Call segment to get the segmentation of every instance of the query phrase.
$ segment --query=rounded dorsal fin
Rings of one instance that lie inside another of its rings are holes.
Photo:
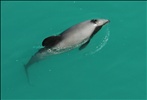
[[[61,40],[61,36],[51,36],[46,38],[45,38],[42,43],[42,47],[43,46],[50,48],[54,46]]]

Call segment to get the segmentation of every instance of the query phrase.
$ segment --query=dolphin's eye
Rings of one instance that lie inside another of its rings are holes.
[[[92,19],[91,22],[96,24],[97,20],[96,19]]]

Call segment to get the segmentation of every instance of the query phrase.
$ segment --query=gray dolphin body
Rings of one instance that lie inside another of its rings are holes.
[[[91,19],[93,20],[88,20],[75,25],[62,32],[62,33],[56,36],[51,36],[44,39],[42,43],[43,48],[41,48],[38,52],[33,55],[29,61],[25,66],[25,68],[27,76],[28,76],[28,72],[27,71],[29,67],[30,66],[36,62],[40,61],[42,59],[46,58],[46,56],[62,53],[66,51],[68,51],[77,47],[79,47],[79,50],[81,50],[86,47],[89,43],[91,39],[102,27],[104,25],[110,21],[106,19]]]

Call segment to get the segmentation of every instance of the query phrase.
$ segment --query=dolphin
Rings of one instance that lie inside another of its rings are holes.
[[[75,48],[79,47],[79,50],[81,50],[85,48],[90,42],[90,41],[95,34],[107,23],[110,22],[108,19],[90,19],[92,20],[87,20],[78,24],[74,25],[62,32],[58,35],[49,36],[43,40],[42,45],[43,47],[36,52],[30,59],[26,65],[24,65],[26,74],[29,82],[28,72],[28,68],[33,64],[41,60],[47,58],[45,57],[66,52]]]

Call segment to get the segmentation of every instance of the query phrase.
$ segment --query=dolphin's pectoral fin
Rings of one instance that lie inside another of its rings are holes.
[[[42,43],[42,47],[43,46],[50,48],[54,46],[61,41],[61,36],[51,36],[46,38],[45,38]]]
[[[87,42],[80,46],[79,50],[82,50],[83,49],[89,44],[90,40],[90,38]]]

